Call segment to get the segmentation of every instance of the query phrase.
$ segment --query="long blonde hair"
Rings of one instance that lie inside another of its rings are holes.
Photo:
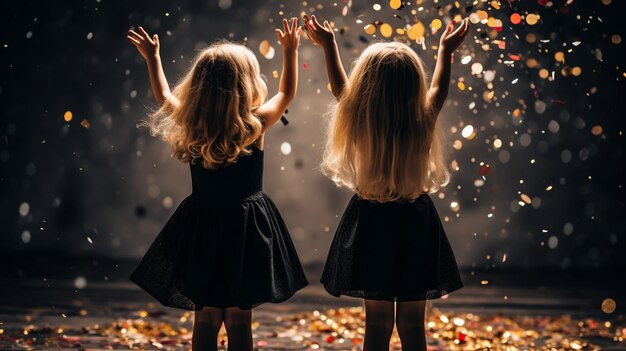
[[[437,191],[448,183],[450,177],[443,156],[440,131],[435,114],[428,110],[426,102],[426,73],[421,59],[409,46],[396,42],[371,44],[359,57],[352,71],[347,85],[334,109],[327,133],[327,144],[322,163],[322,171],[340,186],[345,186],[356,192],[361,198],[382,202],[414,200],[424,193]]]
[[[250,146],[261,136],[263,129],[262,122],[253,113],[254,109],[264,102],[267,97],[267,88],[260,76],[259,63],[253,53],[245,46],[224,41],[212,45],[198,54],[191,68],[173,90],[171,94],[181,102],[177,107],[165,102],[146,122],[152,133],[161,137],[171,145],[174,157],[181,161],[194,163],[201,159],[203,167],[210,169],[222,164],[235,162],[241,154],[251,154]]]

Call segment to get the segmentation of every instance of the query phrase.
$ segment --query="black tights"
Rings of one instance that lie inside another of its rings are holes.
[[[222,309],[210,307],[206,307],[195,313],[192,340],[192,351],[217,351],[217,337],[222,324],[224,322],[229,341],[228,347],[229,351],[253,351],[253,345],[251,323],[252,310],[242,310],[238,308],[232,308]]]
[[[424,324],[425,305],[425,301],[398,302],[394,312],[394,303],[386,301],[366,300],[365,299],[366,319],[364,346],[363,351],[388,351],[390,338],[392,334],[394,325],[394,319],[402,344],[403,351],[426,351],[426,344]]]

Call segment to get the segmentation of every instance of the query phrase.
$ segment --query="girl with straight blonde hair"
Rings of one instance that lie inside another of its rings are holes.
[[[128,39],[135,46],[146,61],[153,93],[160,107],[145,123],[155,135],[162,137],[172,148],[173,156],[191,167],[192,194],[184,199],[150,247],[130,278],[165,306],[195,311],[192,344],[193,351],[217,350],[217,336],[223,322],[228,334],[228,350],[252,351],[251,309],[263,303],[284,301],[308,284],[287,228],[273,202],[262,190],[264,133],[278,121],[296,94],[298,57],[297,52],[302,29],[293,18],[291,24],[283,19],[283,30],[276,29],[278,39],[283,49],[283,66],[278,93],[267,102],[267,88],[261,76],[258,60],[246,46],[223,41],[213,44],[198,54],[191,68],[171,93],[160,60],[158,35],[151,36],[140,26],[139,33],[129,30]]]
[[[431,85],[427,86],[425,69],[421,59],[408,45],[396,42],[371,44],[358,58],[348,79],[341,63],[333,29],[326,20],[322,26],[313,16],[305,19],[306,34],[313,43],[323,48],[332,92],[337,99],[328,128],[327,144],[321,167],[324,173],[338,185],[346,187],[355,192],[344,213],[331,245],[322,278],[326,290],[334,296],[347,295],[364,299],[366,311],[364,351],[388,350],[391,335],[395,322],[404,350],[426,350],[424,323],[425,300],[438,298],[463,287],[454,255],[433,202],[428,194],[438,191],[449,182],[449,176],[441,143],[441,134],[437,118],[447,96],[453,52],[459,47],[469,32],[469,21],[465,20],[453,32],[453,25],[447,25],[440,41],[437,63]]]

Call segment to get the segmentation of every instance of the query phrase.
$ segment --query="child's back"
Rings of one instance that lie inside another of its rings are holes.
[[[164,305],[195,311],[192,345],[194,350],[216,350],[218,330],[224,322],[229,338],[229,350],[252,350],[251,309],[265,302],[283,302],[308,283],[285,224],[273,201],[262,191],[264,132],[277,122],[295,95],[297,83],[297,50],[301,31],[294,18],[290,24],[283,20],[284,32],[277,29],[277,36],[283,48],[284,58],[278,93],[267,102],[267,88],[261,76],[258,60],[250,50],[242,45],[225,42],[214,44],[199,54],[189,72],[171,93],[160,62],[158,36],[150,36],[140,27],[140,34],[130,30],[128,37],[146,60],[154,95],[161,108],[146,123],[153,133],[160,136],[171,145],[174,157],[190,165],[193,192],[182,201],[150,247],[130,278]]]
[[[434,204],[428,193],[437,191],[448,182],[449,177],[437,134],[437,118],[447,92],[452,51],[462,42],[469,28],[468,21],[452,34],[450,26],[446,27],[432,84],[427,88],[425,68],[419,56],[407,45],[397,42],[372,44],[360,55],[348,79],[343,70],[331,26],[326,21],[322,27],[314,18],[306,23],[310,40],[323,47],[332,90],[338,101],[329,126],[326,151],[321,168],[338,185],[347,187],[355,192],[344,213],[335,234],[321,280],[328,292],[335,296],[346,295],[365,299],[366,321],[364,351],[387,349],[395,321],[404,350],[426,350],[424,327],[425,300],[439,298],[463,286],[452,249]]]
[[[449,180],[436,131],[436,116],[427,101],[426,75],[422,62],[413,50],[405,44],[392,42],[373,44],[362,53],[351,74],[333,116],[327,148],[322,166],[325,172],[340,185],[348,186],[356,193],[347,207],[339,226],[327,260],[322,280],[327,290],[334,295],[344,294],[373,300],[410,301],[438,298],[462,287],[453,253],[434,205],[428,193],[436,191]]]
[[[262,191],[263,151],[253,146],[251,155],[240,156],[236,163],[208,170],[198,163],[190,164],[192,181],[192,193],[180,205],[165,226],[133,274],[131,279],[167,306],[199,311],[204,306],[221,308],[236,307],[248,309],[266,302],[281,302],[286,300],[307,283],[286,226],[272,200]],[[277,250],[281,254],[271,254]]]
[[[231,202],[245,198],[262,191],[263,173],[263,150],[258,149],[256,146],[251,146],[251,155],[240,156],[236,163],[225,166],[218,167],[210,170],[203,167],[200,163],[190,164],[192,183],[192,194],[213,201],[220,201]]]

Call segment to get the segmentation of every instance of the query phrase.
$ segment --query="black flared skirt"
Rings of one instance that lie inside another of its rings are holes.
[[[224,202],[213,202],[194,194],[184,199],[148,250],[130,278],[134,282],[164,305],[189,310],[199,310],[207,306],[222,308],[233,307],[248,309],[267,302],[277,303],[289,299],[294,293],[308,284],[293,244],[285,224],[271,199],[261,191],[243,200],[232,203]]]
[[[453,252],[432,199],[426,193],[411,203],[388,202],[381,203],[360,199],[356,194],[352,197],[344,213],[331,245],[321,281],[328,292],[335,296],[345,295],[373,300],[404,301],[435,299],[463,287]]]

